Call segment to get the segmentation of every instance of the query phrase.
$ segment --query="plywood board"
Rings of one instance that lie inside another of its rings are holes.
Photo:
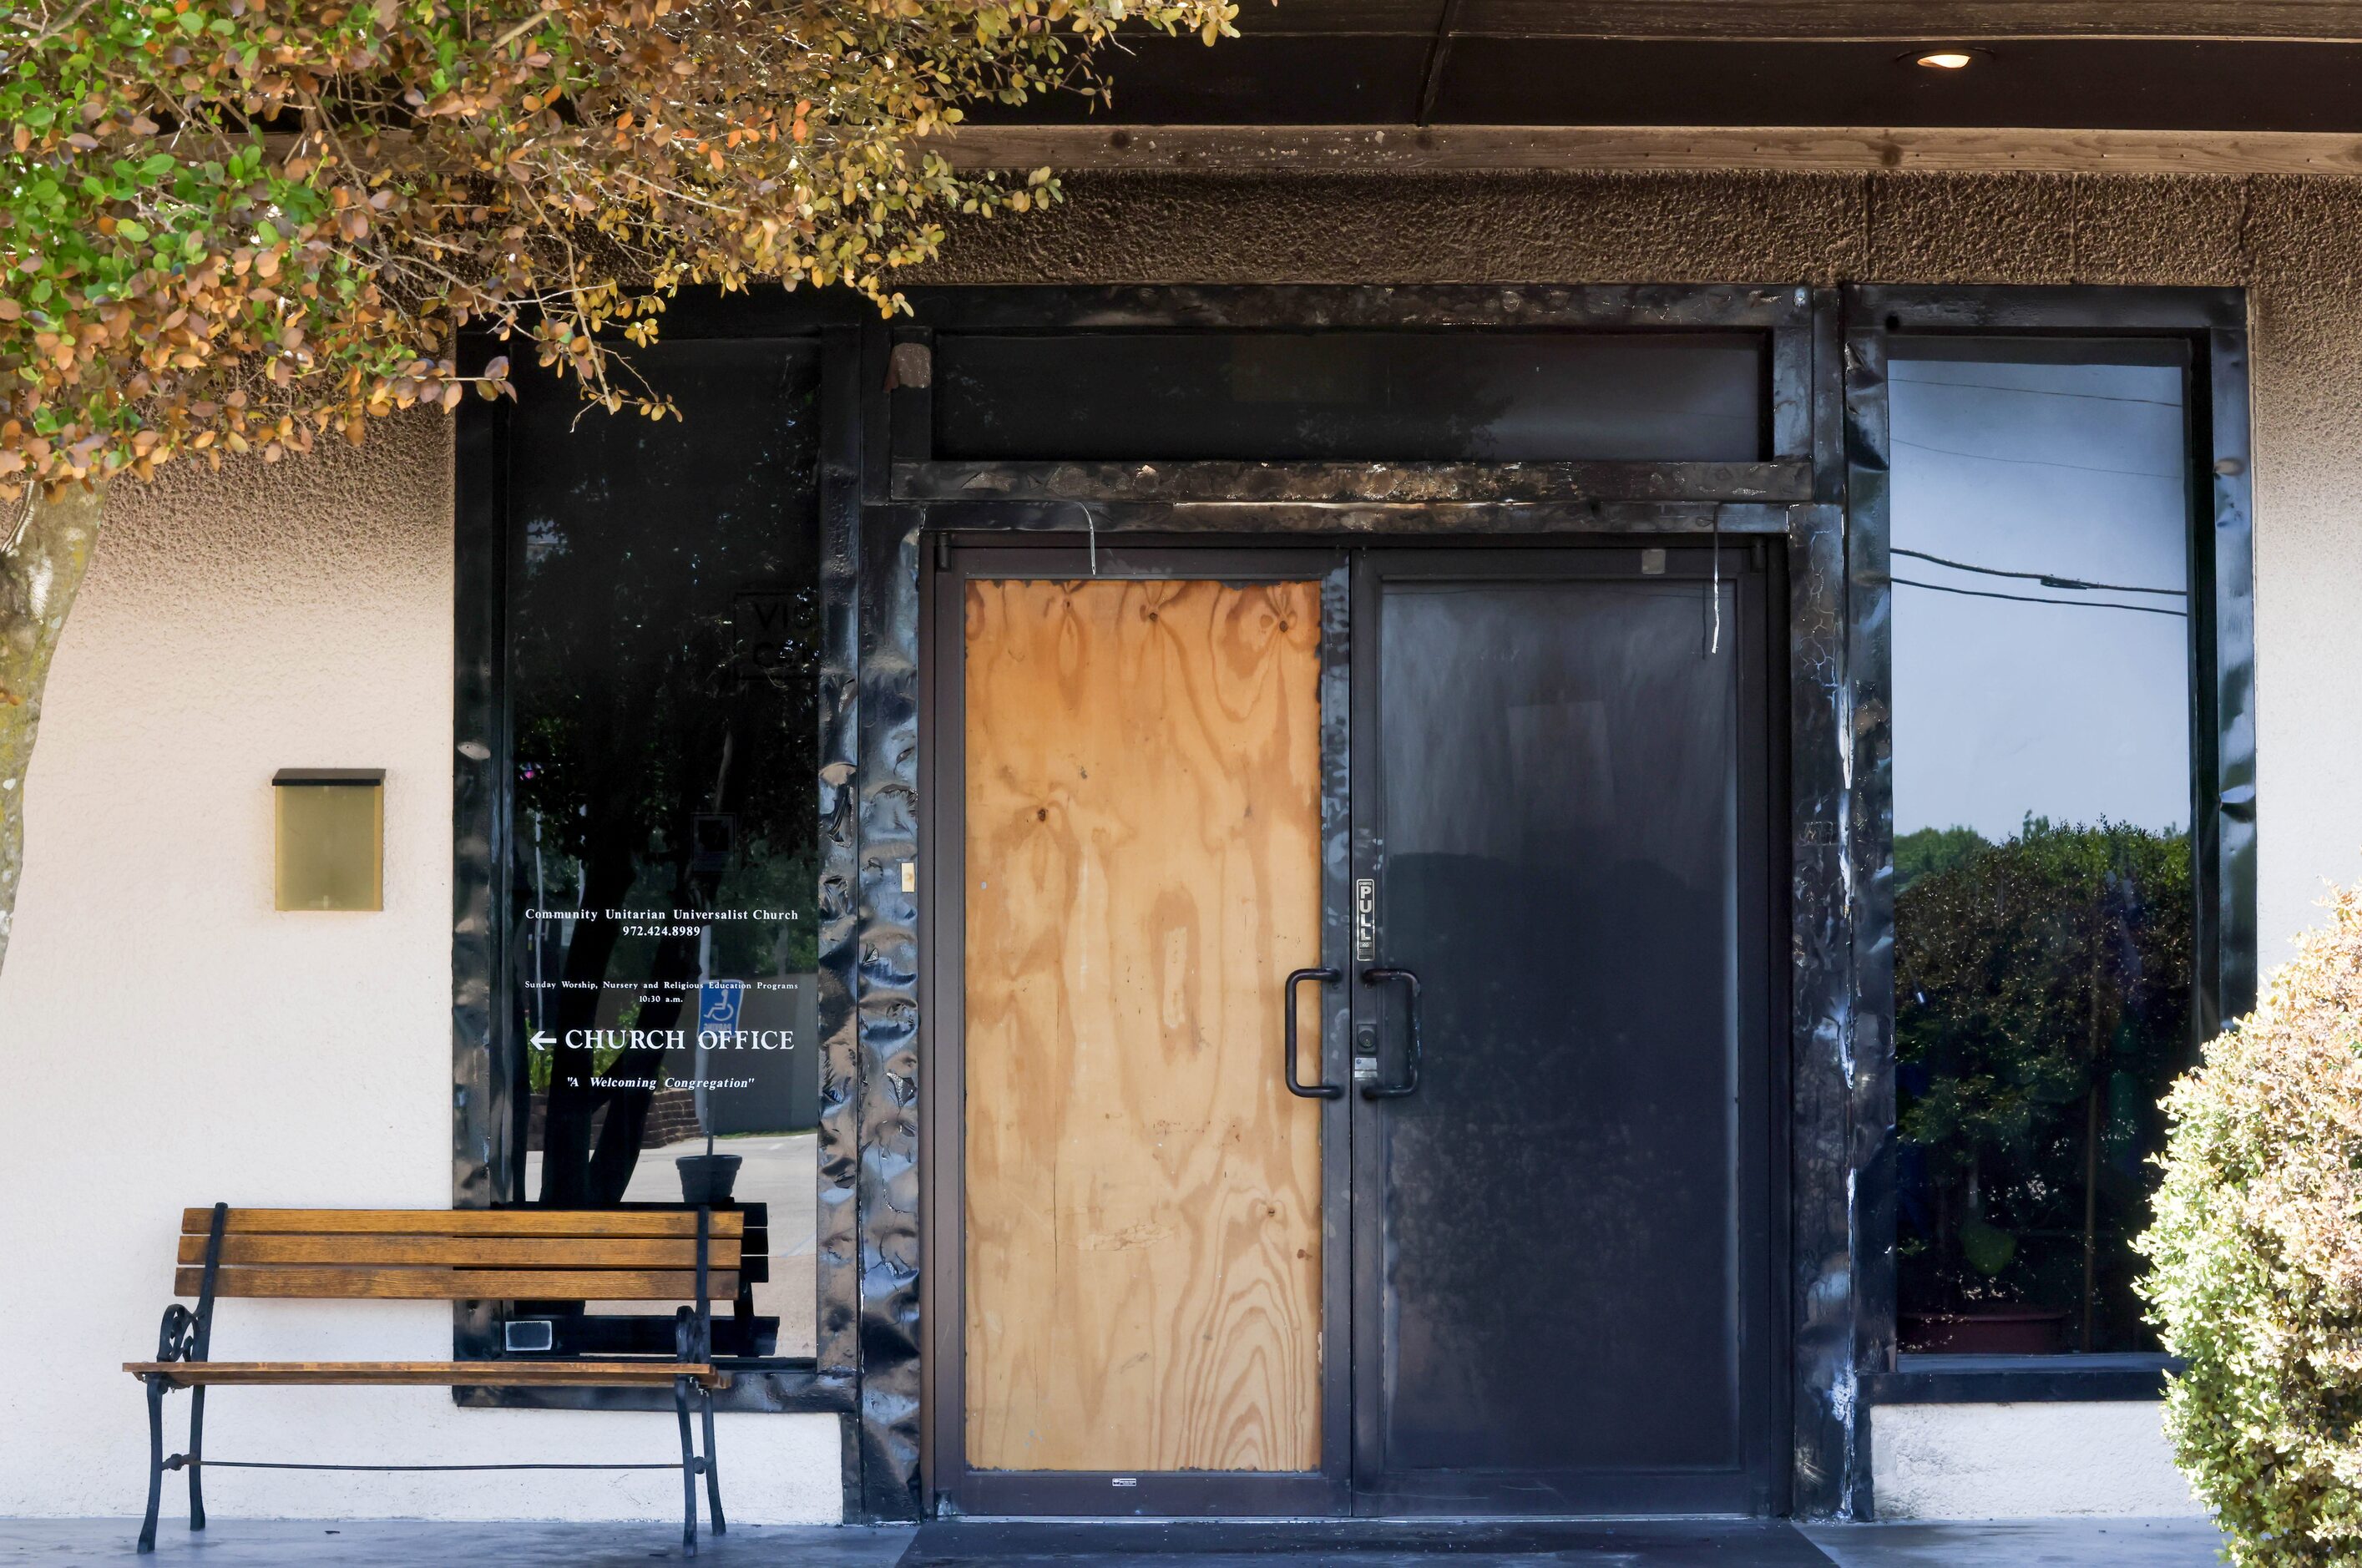
[[[1320,1286],[1319,1121],[1315,1104],[1287,1095],[1281,1078],[1284,976],[1319,960],[1319,584],[977,581],[966,588],[965,691],[966,1452],[969,1466],[992,1470],[1308,1471],[1319,1467]]]

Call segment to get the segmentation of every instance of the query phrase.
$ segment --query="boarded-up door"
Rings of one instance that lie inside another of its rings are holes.
[[[965,598],[965,1451],[971,1468],[1012,1471],[1312,1471],[1320,1463],[1320,1165],[1316,1106],[1286,1093],[1280,1074],[1284,977],[1319,961],[1319,584],[1099,580],[970,581]]]

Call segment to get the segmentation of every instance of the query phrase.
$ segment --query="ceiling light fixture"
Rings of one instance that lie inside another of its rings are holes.
[[[1966,69],[1975,62],[1975,55],[1962,50],[1940,50],[1919,54],[1915,57],[1915,63],[1923,67],[1943,71],[1959,71]]]

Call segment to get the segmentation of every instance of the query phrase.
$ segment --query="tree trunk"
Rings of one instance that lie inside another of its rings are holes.
[[[104,491],[76,487],[51,500],[34,488],[24,502],[0,503],[0,963],[5,965],[22,870],[25,782],[41,712],[41,698],[52,656],[95,544]]]

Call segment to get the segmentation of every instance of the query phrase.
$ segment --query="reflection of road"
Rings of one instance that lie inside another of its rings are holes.
[[[814,1235],[816,1198],[816,1133],[725,1136],[715,1141],[716,1153],[740,1156],[744,1160],[733,1192],[738,1199],[768,1204],[771,1255],[769,1280],[754,1286],[755,1310],[780,1320],[778,1353],[785,1357],[814,1354],[816,1337]],[[703,1152],[701,1138],[641,1152],[624,1196],[627,1201],[679,1202],[681,1195],[675,1158]],[[527,1154],[526,1191],[539,1191],[541,1154]],[[642,1311],[644,1303],[613,1309]]]

